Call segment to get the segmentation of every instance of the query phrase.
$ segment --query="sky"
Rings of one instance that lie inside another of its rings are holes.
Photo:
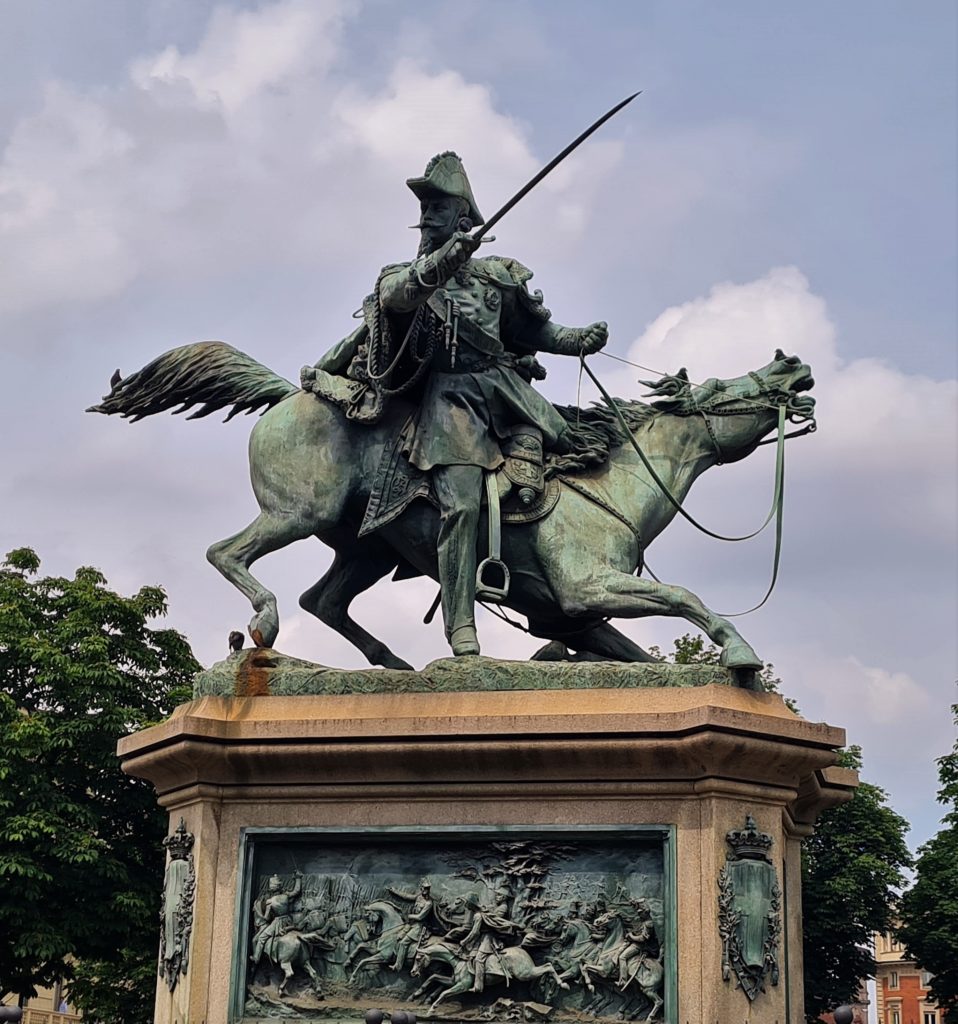
[[[559,323],[609,322],[608,352],[661,372],[686,366],[693,380],[735,376],[766,363],[778,347],[812,364],[820,430],[788,445],[784,552],[780,582],[768,605],[736,622],[808,719],[842,726],[864,752],[864,774],[912,824],[913,847],[938,830],[935,758],[952,748],[956,669],[956,10],[951,1],[776,4],[683,2],[387,3],[383,0],[279,0],[275,2],[0,0],[0,407],[6,444],[0,488],[0,552],[31,545],[50,574],[94,564],[123,593],[159,583],[169,592],[169,624],[184,632],[206,665],[226,654],[228,633],[249,621],[248,603],[205,562],[206,547],[244,526],[257,512],[246,469],[247,418],[224,424],[164,416],[133,424],[83,413],[106,391],[114,367],[127,374],[173,346],[211,338],[229,342],[290,379],[354,327],[352,316],[382,266],[414,255],[416,202],[404,184],[435,152],[454,148],[464,159],[480,209],[488,216],[586,125],[633,90],[644,92],[496,226],[494,250],[527,263]],[[718,544],[677,521],[648,553],[653,570],[723,612],[750,607],[765,591],[773,559],[770,534],[744,545]],[[313,540],[265,558],[254,571],[280,599],[280,651],[333,666],[360,667],[360,654],[297,606],[297,597],[327,569],[331,553]],[[424,580],[380,584],[354,603],[354,616],[417,667],[446,653],[440,622],[421,624],[436,585]],[[765,515],[773,479],[771,447],[710,473],[691,492],[688,509],[717,532],[747,533]],[[545,394],[562,403],[598,398],[570,360],[549,356]],[[484,653],[526,658],[537,644],[480,613]],[[597,355],[589,363],[613,393],[638,398],[648,373]],[[692,627],[678,619],[618,623],[641,644],[665,646]]]

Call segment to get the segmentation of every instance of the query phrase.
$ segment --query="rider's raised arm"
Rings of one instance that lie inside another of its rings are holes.
[[[470,236],[461,232],[457,232],[435,252],[418,258],[410,264],[401,264],[385,268],[380,276],[379,295],[383,307],[395,312],[410,312],[427,300],[432,293],[442,286],[468,261],[478,245]]]

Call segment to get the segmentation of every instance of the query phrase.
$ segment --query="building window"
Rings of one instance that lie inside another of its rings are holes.
[[[925,1011],[923,1014],[923,1024],[938,1024],[938,1016],[937,1011]]]
[[[897,971],[891,971],[889,981],[889,988],[898,990],[899,986],[899,975]]]
[[[890,1011],[889,1020],[889,1024],[901,1024],[901,1018],[899,1009],[895,1009]]]
[[[930,972],[922,970],[920,975],[921,981],[921,986],[926,989],[930,987],[933,976]]]

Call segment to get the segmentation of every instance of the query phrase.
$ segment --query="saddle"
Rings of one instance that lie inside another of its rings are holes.
[[[510,584],[509,570],[501,558],[501,524],[521,525],[542,519],[554,509],[560,497],[559,479],[544,479],[542,434],[536,427],[517,425],[503,442],[504,464],[496,470],[484,473],[484,493],[481,500],[487,508],[488,532],[488,556],[479,563],[476,576],[476,599],[500,604],[507,597]],[[428,474],[412,465],[405,456],[405,431],[400,431],[392,445],[383,452],[358,536],[362,538],[397,519],[415,499],[422,498],[439,507]],[[398,569],[396,579],[403,577]]]

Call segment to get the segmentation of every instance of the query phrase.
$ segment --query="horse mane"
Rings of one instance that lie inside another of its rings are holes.
[[[571,451],[560,454],[554,453],[549,456],[546,468],[546,478],[565,473],[572,474],[606,464],[612,451],[628,441],[617,417],[605,404],[597,402],[586,408],[555,405],[556,409],[569,425],[565,435],[571,446]],[[635,430],[648,422],[659,410],[638,400],[626,400],[615,398],[614,402],[631,430]]]

